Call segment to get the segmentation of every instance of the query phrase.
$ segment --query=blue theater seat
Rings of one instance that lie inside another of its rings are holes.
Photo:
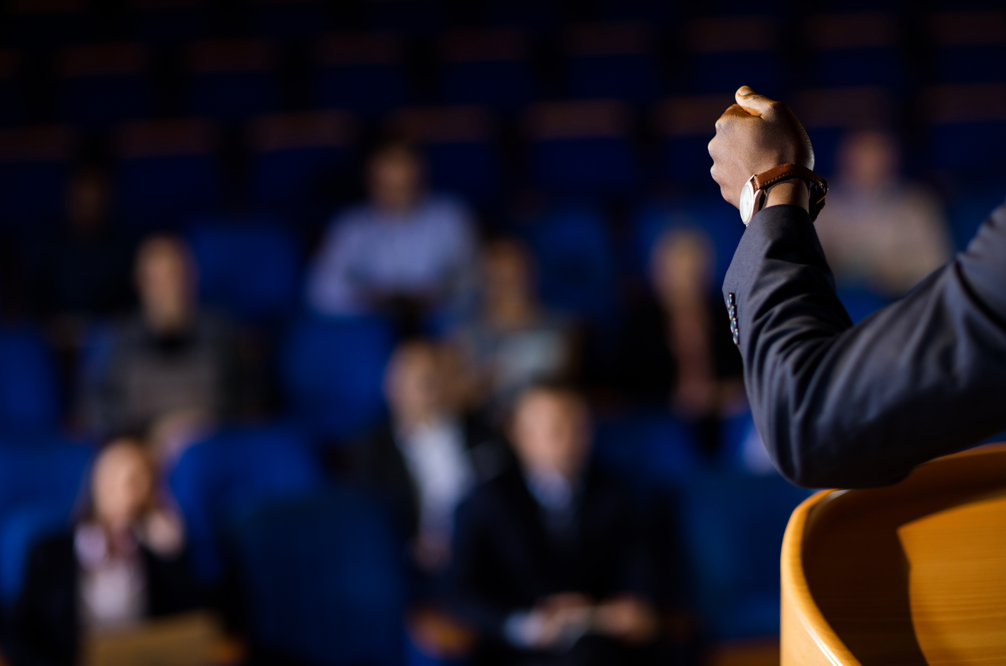
[[[992,210],[1006,203],[1006,177],[999,175],[988,179],[969,182],[949,200],[947,209],[948,219],[956,248],[963,251],[972,239],[980,226],[988,217]]]
[[[931,15],[928,27],[937,46],[933,55],[936,81],[943,84],[969,83],[1006,82],[1006,14],[1000,5],[997,11],[961,11],[959,7],[954,11]]]
[[[615,263],[610,235],[601,211],[594,207],[583,204],[559,205],[531,225],[527,231],[527,239],[536,259],[539,295],[545,304],[556,311],[573,316],[587,317],[597,322],[605,322],[616,308],[615,279]]]
[[[693,429],[669,413],[663,412],[640,412],[601,420],[596,426],[593,457],[606,467],[617,471],[624,478],[636,480],[648,488],[656,484],[677,483],[705,470],[707,466],[698,453],[698,445]]]
[[[21,97],[16,78],[16,74],[19,63],[18,55],[11,51],[0,50],[0,128],[18,124],[22,119],[23,110],[21,102]]]
[[[440,31],[444,25],[445,19],[442,4],[434,0],[378,0],[366,3],[365,8],[367,25],[372,30],[380,32],[393,32],[411,36],[427,35]]]
[[[325,4],[319,0],[256,0],[251,7],[250,27],[253,34],[263,38],[286,41],[300,41],[318,37],[328,29],[328,18]]]
[[[526,35],[518,31],[504,30],[466,30],[448,34],[442,41],[440,48],[443,64],[441,73],[443,98],[449,105],[470,104],[487,106],[506,112],[513,112],[530,102],[534,93],[534,81],[528,57],[529,41]]]
[[[348,170],[353,166],[353,141],[355,133],[355,124],[351,116],[338,110],[266,116],[256,119],[250,127],[252,198],[264,210],[283,215],[291,215],[299,219],[328,212],[329,191],[339,178],[346,178]]]
[[[562,22],[562,12],[556,0],[488,0],[483,6],[483,23],[487,26],[494,28],[513,28],[541,33],[555,30]]]
[[[0,131],[0,211],[0,228],[28,231],[46,227],[54,228],[63,216],[63,197],[70,171],[69,165],[75,143],[73,133],[66,128],[50,127]]]
[[[317,52],[317,65],[313,81],[315,104],[320,107],[345,109],[367,116],[381,115],[405,104],[409,97],[407,77],[402,61],[403,55],[400,39],[390,34],[377,33],[365,34],[337,33],[325,38]]]
[[[200,301],[220,309],[241,320],[256,322],[275,320],[295,310],[300,288],[300,262],[297,244],[291,233],[280,224],[266,220],[222,220],[204,219],[196,222],[186,235],[198,268]]]
[[[280,86],[276,72],[276,53],[273,45],[265,41],[234,40],[202,42],[188,47],[186,57],[189,77],[186,94],[186,107],[190,115],[209,118],[225,123],[242,123],[256,116],[279,111],[282,105]]]
[[[933,87],[925,92],[926,107],[930,122],[930,143],[932,164],[938,169],[962,182],[986,178],[988,174],[1003,174],[1006,170],[1003,166],[1002,155],[1006,154],[1006,84],[975,84]]]
[[[96,34],[96,24],[94,15],[88,11],[88,3],[84,0],[68,0],[61,2],[40,2],[36,0],[24,0],[17,2],[8,2],[4,8],[4,21],[6,25],[3,32],[8,44],[25,51],[44,52],[94,41]]]
[[[54,427],[59,421],[59,391],[54,360],[40,333],[27,327],[0,328],[0,426],[14,428]]]
[[[170,46],[188,43],[207,38],[209,28],[203,0],[125,0],[125,18],[131,38],[146,44],[161,46]]]
[[[210,585],[219,583],[224,572],[225,551],[229,547],[227,530],[262,501],[302,496],[318,490],[324,484],[323,475],[303,438],[296,430],[278,425],[253,427],[232,427],[221,430],[186,450],[171,473],[168,483],[185,520],[194,573],[199,580]]]
[[[491,200],[500,186],[500,173],[495,143],[493,118],[485,109],[474,107],[429,107],[402,109],[389,119],[390,126],[417,143],[423,150],[427,162],[431,184],[434,189],[462,195],[468,199],[483,202]]]
[[[601,20],[608,21],[634,21],[643,22],[653,26],[663,26],[672,23],[677,14],[675,5],[662,0],[601,0],[598,4],[598,15]]]
[[[867,12],[816,16],[809,21],[805,28],[812,51],[812,61],[815,84],[820,87],[877,86],[894,91],[904,90],[907,70],[899,46],[898,22],[895,15],[883,13]]]
[[[691,580],[708,637],[714,641],[723,641],[777,636],[779,631],[779,559],[783,534],[791,512],[809,493],[788,483],[777,475],[756,476],[732,474],[695,477],[681,487],[680,498],[681,524]]]
[[[547,103],[535,105],[528,110],[525,124],[530,144],[530,172],[533,184],[546,192],[558,195],[603,197],[628,194],[638,186],[638,167],[630,136],[630,116],[627,108],[620,103],[611,101]]]
[[[64,50],[58,55],[57,70],[59,81],[57,85],[58,115],[60,122],[90,130],[102,130],[116,124],[143,119],[150,115],[152,108],[151,92],[145,74],[147,51],[138,44],[106,44],[98,46],[77,47]]]
[[[294,324],[288,334],[282,349],[280,361],[281,376],[289,407],[293,415],[319,436],[342,441],[359,434],[381,417],[384,407],[382,388],[384,370],[394,342],[391,326],[383,319],[375,317],[347,317],[333,318],[307,317]]]
[[[342,489],[331,489],[326,493],[303,499],[269,503],[246,517],[236,528],[240,575],[249,617],[252,656],[264,659],[266,663],[305,663],[325,665],[371,664],[377,666],[400,666],[405,653],[403,622],[406,597],[400,545],[380,509],[367,498]]]
[[[708,153],[708,142],[713,138],[715,122],[732,101],[730,96],[719,95],[677,97],[663,101],[654,109],[653,118],[661,143],[661,154],[659,172],[662,179],[677,187],[686,186],[690,191],[703,190],[711,196],[719,191],[708,174],[713,162]]]
[[[661,86],[659,71],[651,50],[650,35],[644,25],[631,23],[617,24],[579,24],[568,28],[563,41],[566,58],[566,86],[570,96],[583,99],[614,98],[641,105],[650,103],[656,98]]]
[[[778,49],[779,41],[779,22],[771,16],[755,16],[696,19],[687,25],[685,47],[688,57],[688,84],[694,93],[725,96],[728,105],[733,92],[741,85],[748,85],[761,93],[777,99],[781,98],[785,90],[784,70]]]
[[[223,183],[215,155],[217,136],[215,128],[207,121],[183,120],[128,124],[119,129],[115,138],[117,158],[116,175],[117,213],[126,225],[137,230],[149,230],[173,228],[182,220],[198,214],[217,211],[223,199]]]
[[[47,537],[61,533],[70,527],[72,507],[44,500],[18,506],[0,518],[0,607],[11,608],[17,599],[22,587],[32,549],[37,542]]]

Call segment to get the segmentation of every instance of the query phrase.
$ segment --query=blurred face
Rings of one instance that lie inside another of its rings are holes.
[[[124,530],[141,518],[151,503],[153,488],[153,473],[148,459],[137,443],[127,440],[121,440],[110,445],[100,454],[95,464],[92,480],[92,492],[96,517],[99,522],[114,531]]]
[[[423,168],[418,156],[406,147],[394,147],[381,151],[372,157],[368,171],[368,182],[371,198],[378,207],[392,211],[404,211],[413,206],[420,197],[424,178]]]
[[[419,343],[401,348],[392,358],[386,385],[386,394],[392,410],[398,417],[408,420],[424,420],[438,415],[442,408],[444,399],[444,387],[440,371],[439,357],[435,348],[425,343]]]
[[[520,398],[515,411],[511,433],[514,448],[523,466],[530,470],[550,470],[558,472],[569,478],[575,477],[582,468],[589,451],[589,428],[586,407],[577,396],[552,391],[534,390]]]
[[[485,285],[487,298],[491,301],[528,298],[531,291],[531,269],[529,257],[523,247],[516,243],[508,241],[501,241],[489,247],[485,254]]]
[[[166,328],[182,324],[190,312],[194,281],[190,261],[186,248],[177,240],[165,237],[158,237],[147,241],[140,249],[137,260],[136,273],[137,288],[147,320],[155,329]]]
[[[883,132],[860,132],[848,136],[842,146],[841,161],[843,177],[855,186],[870,189],[888,183],[895,177],[898,164],[898,151],[892,136]]]
[[[704,296],[708,290],[712,277],[712,267],[711,254],[707,240],[695,232],[670,232],[663,237],[654,250],[652,267],[654,286],[661,300],[665,302],[672,301],[686,295],[695,295]]]
[[[107,177],[98,169],[88,169],[77,174],[70,184],[67,194],[67,216],[74,227],[80,229],[91,229],[101,225],[106,217],[109,197]]]

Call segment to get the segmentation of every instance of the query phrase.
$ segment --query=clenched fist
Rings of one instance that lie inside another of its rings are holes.
[[[752,176],[777,166],[791,163],[813,169],[814,157],[811,143],[802,125],[786,105],[758,94],[744,85],[735,94],[736,103],[728,108],[716,123],[716,136],[709,142],[708,149],[714,163],[710,173],[720,187],[725,200],[737,207],[743,186]]]

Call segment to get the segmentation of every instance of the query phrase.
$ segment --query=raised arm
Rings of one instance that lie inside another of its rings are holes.
[[[738,248],[724,283],[724,295],[734,312],[747,389],[757,427],[778,469],[797,485],[860,487],[895,483],[920,462],[967,447],[1006,428],[1006,244],[1006,210],[999,208],[986,223],[968,249],[917,287],[911,294],[853,327],[834,291],[834,283],[807,211],[807,188],[798,180],[771,189],[765,209],[753,218]],[[742,88],[737,101],[717,124],[717,136],[709,146],[715,163],[712,173],[727,200],[736,205],[741,187],[751,175],[790,161],[811,167],[814,159],[804,132],[788,108]]]

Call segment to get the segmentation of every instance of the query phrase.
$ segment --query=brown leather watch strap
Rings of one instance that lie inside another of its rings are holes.
[[[795,164],[783,164],[754,176],[754,189],[763,191],[782,181],[798,178],[805,181],[810,191],[810,213],[812,220],[815,220],[825,204],[825,199],[828,192],[828,182],[811,170]]]

